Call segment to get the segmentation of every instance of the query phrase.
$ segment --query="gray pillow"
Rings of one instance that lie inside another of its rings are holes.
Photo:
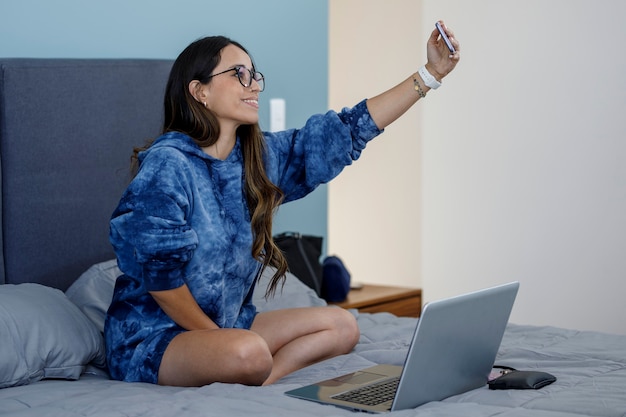
[[[117,277],[122,274],[118,267],[115,259],[93,265],[80,276],[66,291],[66,295],[72,302],[78,306],[81,310],[96,326],[103,333],[104,331],[104,324],[106,313],[113,297],[114,288]]]
[[[302,307],[324,306],[328,303],[318,296],[315,291],[303,283],[293,274],[287,272],[284,287],[278,286],[274,297],[265,298],[265,293],[271,277],[275,270],[267,267],[257,284],[253,298],[253,302],[260,312],[280,309]]]
[[[67,297],[78,306],[81,310],[96,326],[102,333],[104,329],[104,322],[108,308],[112,298],[116,278],[122,273],[117,266],[116,260],[111,260],[93,265],[86,271],[70,286],[66,292]],[[273,269],[267,268],[258,283],[253,297],[253,301],[259,311],[266,311],[284,308],[319,306],[327,305],[325,301],[317,296],[315,292],[304,284],[293,275],[288,272],[283,290],[279,286],[274,297],[265,299],[264,294],[270,278],[273,274]]]
[[[92,363],[97,366],[105,366],[105,354],[103,337],[93,324],[60,290],[34,283],[0,285],[0,388],[27,384],[43,379],[78,379],[88,363]]]

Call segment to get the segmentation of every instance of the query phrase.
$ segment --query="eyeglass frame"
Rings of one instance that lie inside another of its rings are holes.
[[[265,83],[264,76],[262,73],[255,70],[251,70],[242,65],[238,65],[226,70],[212,75],[208,76],[208,80],[216,76],[221,75],[227,73],[231,71],[235,71],[238,79],[240,83],[243,87],[247,88],[251,86],[253,79],[261,87],[259,81],[263,80],[263,87],[258,91],[263,92],[265,88]],[[250,73],[250,82],[247,86],[242,80],[239,72],[242,68]],[[260,78],[256,79],[257,75],[260,75]]]

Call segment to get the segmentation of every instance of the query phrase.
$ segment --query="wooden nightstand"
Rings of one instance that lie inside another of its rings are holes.
[[[417,289],[398,287],[365,284],[361,289],[354,289],[350,291],[346,300],[342,302],[334,304],[344,308],[355,308],[362,312],[374,313],[379,312],[388,312],[398,316],[419,317],[421,310],[421,289]]]

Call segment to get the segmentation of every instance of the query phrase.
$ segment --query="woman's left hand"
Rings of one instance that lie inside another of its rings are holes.
[[[444,41],[440,36],[439,31],[435,28],[431,34],[427,44],[427,57],[428,61],[426,65],[427,70],[439,81],[440,81],[455,68],[460,59],[460,45],[454,35],[453,31],[446,27],[442,20],[440,22],[456,51],[452,54],[447,47]]]

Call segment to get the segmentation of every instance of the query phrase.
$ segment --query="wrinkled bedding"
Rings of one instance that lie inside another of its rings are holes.
[[[361,340],[352,353],[331,359],[296,372],[269,387],[250,387],[239,385],[215,384],[199,388],[164,387],[147,384],[112,381],[100,370],[91,367],[78,381],[45,380],[28,385],[0,390],[0,415],[17,417],[46,416],[248,416],[347,416],[354,412],[287,397],[285,391],[319,380],[333,377],[379,363],[402,364],[417,320],[397,317],[386,313],[368,314],[355,312],[362,332]],[[524,370],[536,369],[553,373],[558,379],[555,383],[539,390],[492,391],[485,387],[438,402],[429,403],[415,409],[389,413],[395,416],[527,416],[556,417],[570,415],[601,416],[626,416],[626,336],[579,331],[548,327],[538,327],[509,324],[496,363]]]

